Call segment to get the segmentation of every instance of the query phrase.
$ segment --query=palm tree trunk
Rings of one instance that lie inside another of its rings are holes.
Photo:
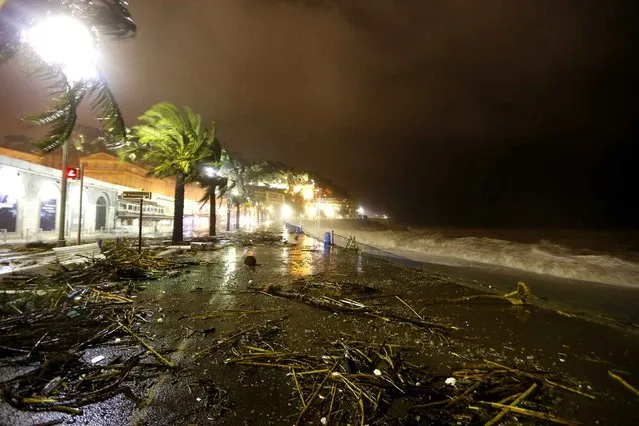
[[[173,243],[178,243],[183,241],[183,227],[184,205],[185,186],[184,181],[184,174],[180,172],[176,176],[175,196],[172,240]]]
[[[226,227],[226,231],[230,231],[230,227],[231,209],[231,204],[230,199],[227,198],[227,214]]]
[[[239,230],[240,228],[240,204],[238,201],[236,204],[236,230]]]
[[[210,189],[211,193],[210,194],[210,207],[209,230],[209,236],[212,237],[216,235],[216,196],[215,198],[216,192],[216,186],[217,185],[213,184]]]

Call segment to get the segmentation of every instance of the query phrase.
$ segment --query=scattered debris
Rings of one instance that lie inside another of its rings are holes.
[[[371,316],[386,321],[397,321],[431,329],[454,331],[460,328],[445,324],[428,321],[418,318],[407,317],[389,310],[365,305],[363,303],[349,299],[336,299],[326,296],[315,296],[294,292],[289,292],[281,290],[278,286],[268,285],[263,290],[265,293],[301,302],[314,307],[335,312],[348,313]]]
[[[345,249],[351,251],[358,252],[360,249],[357,243],[356,238],[355,236],[350,236],[347,241],[346,246],[345,244]]]
[[[164,357],[134,330],[150,314],[133,305],[133,299],[136,289],[135,280],[157,278],[166,273],[194,262],[174,259],[157,259],[151,251],[138,252],[124,244],[105,246],[105,259],[93,259],[84,265],[63,266],[53,275],[47,277],[37,276],[10,283],[16,287],[12,292],[5,291],[2,296],[13,309],[0,309],[0,333],[8,344],[0,347],[0,359],[7,365],[22,365],[31,367],[26,371],[19,369],[14,376],[2,381],[2,399],[20,410],[55,411],[71,414],[80,414],[82,406],[104,400],[122,392],[132,399],[137,400],[127,384],[142,383],[159,369],[174,367],[173,363]],[[106,356],[101,354],[85,358],[85,351],[116,343],[131,348],[105,364]],[[142,362],[147,351],[158,360],[160,364]],[[138,345],[142,347],[143,351],[130,352]]]
[[[253,368],[268,368],[278,370],[292,379],[293,390],[299,397],[300,412],[296,424],[314,423],[313,418],[324,424],[411,424],[420,420],[434,424],[477,423],[495,424],[511,413],[534,417],[561,424],[573,425],[578,423],[555,416],[551,411],[557,400],[556,390],[572,391],[572,383],[561,379],[545,380],[546,372],[526,372],[504,366],[487,360],[469,363],[446,378],[406,361],[405,349],[391,344],[375,344],[363,341],[355,342],[339,339],[321,347],[322,354],[299,353],[294,350],[275,349],[270,345],[244,345],[243,349],[230,347],[231,357],[225,359],[225,364]]]
[[[485,298],[500,299],[505,300],[515,305],[520,305],[525,304],[532,294],[529,286],[522,281],[517,282],[517,289],[512,292],[507,293],[503,295],[487,294],[472,295],[454,299],[447,299],[444,301],[451,303],[456,303]]]

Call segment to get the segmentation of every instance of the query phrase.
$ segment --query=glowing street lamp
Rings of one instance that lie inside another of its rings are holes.
[[[98,76],[97,68],[98,52],[96,48],[95,38],[89,29],[82,23],[73,17],[61,15],[47,17],[25,32],[24,36],[26,41],[40,57],[47,64],[61,68],[69,82],[75,82],[94,79]]]
[[[97,68],[98,54],[94,35],[84,24],[71,16],[59,15],[53,15],[47,17],[29,29],[25,31],[24,36],[25,40],[41,58],[45,62],[49,65],[59,67],[65,75],[68,85],[97,78],[98,74]],[[65,234],[66,220],[68,150],[68,140],[64,140],[62,146],[61,203],[57,246],[66,246]]]
[[[365,212],[364,208],[360,206],[357,210],[357,213],[362,216],[363,216]]]

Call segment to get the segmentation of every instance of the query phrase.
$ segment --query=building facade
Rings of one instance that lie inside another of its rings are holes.
[[[84,186],[81,192],[79,180],[68,180],[65,232],[67,239],[75,238],[80,222],[80,191],[82,194],[82,234],[87,235],[109,233],[124,234],[137,232],[139,224],[140,202],[122,199],[122,192],[142,190],[152,192],[152,199],[144,201],[142,208],[143,218],[143,232],[147,235],[169,234],[172,228],[174,179],[153,179],[144,168],[122,161],[115,156],[104,153],[75,158],[68,166],[79,167],[81,163],[85,168]],[[0,148],[0,242],[15,239],[31,241],[38,240],[55,239],[59,233],[61,162],[58,156],[42,156]],[[199,203],[203,190],[195,185],[186,185],[184,228],[188,235],[204,233],[208,230],[209,206]]]

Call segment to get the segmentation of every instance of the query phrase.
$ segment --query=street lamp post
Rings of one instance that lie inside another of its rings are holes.
[[[224,182],[225,179],[218,175],[218,171],[216,167],[208,165],[202,167],[202,173],[203,173],[205,182],[210,186],[209,201],[209,236],[212,237],[216,235],[216,214],[217,216],[216,207],[216,194],[218,185]]]
[[[95,38],[89,29],[82,23],[71,16],[59,15],[54,15],[47,17],[25,32],[25,39],[42,60],[52,66],[59,68],[65,75],[67,82],[67,90],[71,90],[71,85],[94,79],[98,76],[96,64],[98,54],[95,44]],[[68,140],[64,140],[62,146],[61,208],[60,213],[57,245],[61,247],[65,246],[67,183],[66,171],[68,164]]]
[[[61,182],[60,213],[58,231],[57,247],[63,247],[66,245],[65,235],[66,225],[66,205],[68,184],[67,179],[68,155],[68,141],[64,141],[62,145],[62,167]]]

